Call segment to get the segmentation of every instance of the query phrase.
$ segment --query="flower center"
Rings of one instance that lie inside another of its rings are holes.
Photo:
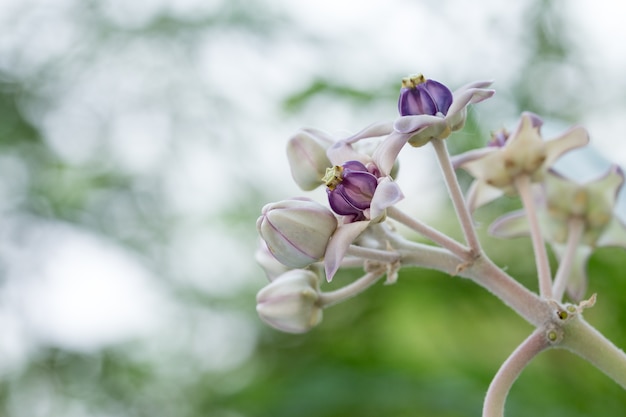
[[[417,87],[417,86],[426,82],[426,78],[421,74],[417,74],[419,75],[413,75],[402,79],[402,88],[408,88],[413,89]]]
[[[322,180],[325,184],[331,191],[335,189],[341,182],[343,178],[343,170],[344,170],[342,166],[334,166],[330,168],[327,168],[324,176]]]

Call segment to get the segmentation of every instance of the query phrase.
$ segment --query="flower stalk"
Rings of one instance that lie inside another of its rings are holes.
[[[552,295],[555,300],[561,301],[564,295],[572,268],[575,261],[576,251],[584,232],[585,224],[581,218],[577,217],[571,217],[568,222],[569,230],[567,242],[564,254],[560,261],[555,277],[552,291]]]
[[[552,291],[552,281],[550,267],[547,252],[542,233],[539,223],[533,195],[532,195],[530,178],[526,175],[518,175],[515,180],[515,186],[520,196],[522,203],[525,208],[529,223],[532,243],[537,270],[540,295],[547,299],[553,298]]]
[[[431,141],[436,152],[446,185],[462,229],[466,241],[470,249],[475,256],[481,253],[481,248],[473,222],[455,173],[446,144],[444,140],[437,139]]]

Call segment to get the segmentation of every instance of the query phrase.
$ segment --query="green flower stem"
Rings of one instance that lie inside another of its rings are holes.
[[[564,334],[560,346],[573,352],[585,359],[602,371],[625,389],[626,389],[626,354],[598,331],[584,320],[580,315],[576,315],[563,326]]]
[[[448,236],[410,216],[400,210],[394,206],[387,208],[387,216],[410,228],[415,231],[436,243],[442,247],[447,249],[461,259],[469,261],[472,257],[470,250],[466,247]]]
[[[446,144],[445,139],[433,139],[431,142],[436,152],[446,185],[458,218],[462,228],[466,242],[475,255],[479,255],[482,251],[469,209],[466,203],[455,173]]]
[[[576,250],[584,231],[585,225],[584,220],[578,217],[571,217],[568,223],[568,230],[569,228],[568,238],[564,255],[561,259],[558,269],[556,273],[552,290],[552,295],[555,300],[561,301],[567,287],[568,281],[574,262],[575,262]]]
[[[366,290],[378,281],[383,276],[386,271],[386,268],[380,268],[367,273],[363,276],[347,285],[336,290],[322,293],[319,296],[318,302],[323,308],[328,307],[346,300],[355,296]]]
[[[522,174],[517,176],[515,180],[515,186],[519,194],[527,216],[530,227],[530,231],[534,252],[537,269],[540,295],[547,299],[552,299],[552,281],[550,268],[547,253],[542,234],[538,221],[537,212],[531,190],[530,176]]]
[[[483,405],[483,417],[503,417],[506,398],[513,384],[527,364],[538,354],[550,346],[544,329],[540,328],[534,331],[507,359],[500,368],[489,386]]]

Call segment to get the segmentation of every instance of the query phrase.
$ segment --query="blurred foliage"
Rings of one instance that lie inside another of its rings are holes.
[[[261,325],[253,356],[240,365],[224,371],[201,367],[190,353],[147,355],[140,339],[88,354],[45,345],[33,350],[24,366],[1,377],[0,384],[0,416],[46,415],[85,416],[141,416],[282,417],[405,416],[456,417],[480,415],[484,393],[499,365],[532,329],[488,292],[464,280],[428,270],[403,270],[398,283],[390,287],[376,286],[362,296],[326,310],[323,324],[306,335],[284,335]],[[53,152],[26,107],[49,105],[45,79],[63,68],[57,61],[43,65],[37,76],[0,73],[0,154],[19,162],[28,180],[5,212],[71,223],[109,238],[138,255],[164,280],[161,284],[184,309],[231,308],[253,318],[255,286],[231,296],[213,296],[185,286],[173,279],[177,274],[163,257],[168,241],[183,220],[167,209],[160,181],[119,169],[112,157],[104,155],[85,165],[68,163]],[[582,360],[562,351],[548,351],[536,359],[515,383],[508,402],[507,416],[588,416],[619,417],[626,411],[626,396],[623,389]],[[533,1],[526,18],[531,29],[523,41],[528,53],[512,98],[517,107],[568,120],[579,111],[572,96],[580,92],[565,83],[555,86],[554,81],[579,77],[585,68],[577,61],[575,47],[568,41],[568,20],[560,13],[565,2]],[[89,43],[83,59],[90,60],[89,48],[102,48],[135,39],[150,39],[155,42],[191,42],[217,28],[253,35],[269,42],[277,29],[298,32],[287,19],[261,2],[227,1],[215,13],[183,18],[162,13],[138,27],[125,28],[105,19],[99,1],[82,2],[75,13],[88,24]],[[591,292],[599,293],[599,302],[585,317],[619,346],[625,346],[626,295],[626,256],[618,249],[597,250],[590,262]],[[284,97],[282,110],[294,116],[319,95],[350,106],[395,105],[396,83],[385,80],[370,89],[341,85],[322,75]],[[226,205],[219,220],[200,219],[197,227],[226,226],[241,240],[253,241],[254,221],[265,194],[249,184],[240,198]],[[502,242],[483,236],[492,258],[529,287],[536,285],[529,242],[523,239]],[[460,140],[449,141],[452,154],[483,145],[486,132],[472,109]],[[517,206],[515,201],[505,199],[478,212],[478,221],[485,225],[503,211]],[[544,101],[556,88],[568,105]],[[333,285],[355,278],[358,272],[341,272]],[[442,228],[454,228],[444,217],[452,212],[448,209],[442,216]]]

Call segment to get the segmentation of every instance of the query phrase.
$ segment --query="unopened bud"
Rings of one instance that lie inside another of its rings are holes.
[[[325,151],[333,142],[330,138],[322,132],[306,129],[302,129],[289,140],[287,147],[287,155],[293,179],[300,188],[306,191],[311,191],[323,183],[322,179],[325,173],[326,169],[332,165]]]
[[[304,267],[322,259],[325,253],[327,245],[337,226],[337,220],[335,216],[329,209],[318,203],[308,199],[292,199],[269,204],[262,208],[262,214],[257,221],[257,228],[261,236],[266,243],[269,250],[278,261],[287,266],[294,268]]]
[[[261,319],[271,326],[279,330],[292,333],[304,333],[320,323],[322,319],[322,309],[319,303],[319,277],[311,271],[299,269],[295,269],[287,272],[278,277],[268,285],[259,291],[257,295],[257,311]]]

